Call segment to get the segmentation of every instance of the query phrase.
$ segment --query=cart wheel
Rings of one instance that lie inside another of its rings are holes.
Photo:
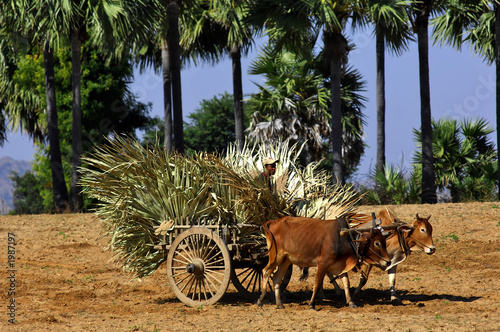
[[[240,294],[249,300],[256,301],[262,293],[263,268],[267,265],[267,262],[259,264],[254,264],[240,268],[234,268],[231,277],[231,281]],[[293,267],[292,263],[287,270],[280,286],[280,291],[283,292],[286,288],[291,278]],[[272,294],[274,294],[272,284],[270,281],[268,284],[268,290]]]
[[[195,227],[182,232],[173,242],[168,254],[167,261],[167,274],[170,286],[179,300],[185,304],[193,307],[197,307],[201,305],[208,305],[216,303],[225,293],[229,285],[231,272],[231,262],[229,252],[226,246],[219,236],[208,229],[199,227]]]

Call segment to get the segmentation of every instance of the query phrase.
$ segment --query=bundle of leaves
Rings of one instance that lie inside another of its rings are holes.
[[[144,277],[153,273],[166,260],[164,253],[154,248],[161,240],[154,230],[164,222],[173,222],[173,230],[176,223],[187,220],[193,223],[205,220],[220,225],[238,224],[241,228],[238,237],[240,242],[265,242],[259,227],[246,227],[253,225],[261,226],[265,221],[285,216],[304,216],[320,218],[332,218],[349,213],[358,199],[356,192],[349,187],[331,185],[332,179],[324,172],[317,172],[319,162],[304,168],[296,167],[301,147],[283,142],[268,146],[245,145],[240,152],[233,146],[229,146],[225,155],[217,156],[203,153],[191,156],[169,153],[158,145],[144,147],[133,138],[116,137],[105,145],[100,146],[91,154],[83,158],[84,164],[81,170],[81,184],[90,197],[97,199],[96,213],[103,222],[105,231],[110,239],[109,247],[115,254],[115,261],[122,264],[125,270],[133,272],[135,277]],[[278,160],[276,176],[276,192],[272,193],[259,178],[261,170],[260,161],[268,155]]]

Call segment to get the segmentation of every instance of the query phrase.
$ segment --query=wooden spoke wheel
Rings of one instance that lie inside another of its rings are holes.
[[[240,294],[249,300],[256,301],[262,293],[263,268],[267,265],[267,260],[260,264],[252,264],[241,267],[235,266],[231,275],[231,281]],[[286,289],[291,277],[293,267],[292,263],[287,270],[280,286],[280,291],[282,292]],[[271,279],[268,283],[268,291],[274,295]]]
[[[200,227],[193,227],[183,232],[177,236],[169,250],[167,258],[167,274],[169,283],[177,298],[187,305],[195,307],[214,304],[223,296],[227,289],[230,281],[231,269],[231,261],[229,252],[225,244],[218,235],[206,228]]]

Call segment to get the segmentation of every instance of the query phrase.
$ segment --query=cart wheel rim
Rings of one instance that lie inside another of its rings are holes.
[[[172,244],[167,257],[167,275],[170,286],[179,300],[185,304],[194,307],[214,304],[223,296],[229,286],[231,271],[231,261],[229,252],[227,247],[218,235],[206,228],[200,227],[195,227],[182,232],[175,240]]]

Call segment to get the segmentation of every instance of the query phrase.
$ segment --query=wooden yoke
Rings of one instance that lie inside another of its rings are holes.
[[[381,224],[381,219],[375,217],[375,213],[372,213],[372,224],[359,227],[347,228],[342,228],[339,235],[344,236],[353,232],[360,232],[369,231],[375,228],[382,228],[382,231],[392,230],[397,229],[402,226],[404,225],[409,227],[413,227],[409,225],[404,223],[399,223],[395,222],[389,225],[380,226]]]

